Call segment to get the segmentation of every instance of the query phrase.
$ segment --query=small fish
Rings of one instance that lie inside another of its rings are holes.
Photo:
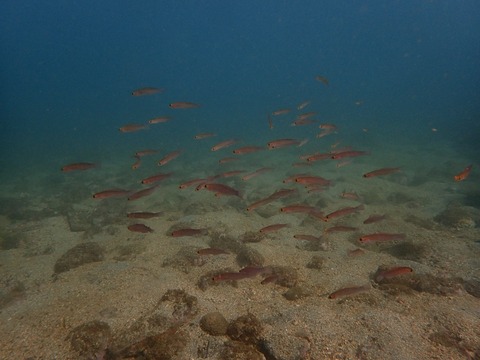
[[[143,130],[148,128],[148,126],[143,124],[127,124],[119,128],[119,132],[120,131],[124,133],[137,132],[135,131]]]
[[[238,155],[242,155],[251,153],[259,151],[264,150],[264,148],[259,146],[243,146],[245,147],[238,148],[234,150],[233,151],[234,154]]]
[[[244,170],[233,170],[231,171],[230,171],[223,173],[219,175],[218,176],[218,177],[222,177],[226,178],[239,175],[245,172]]]
[[[310,213],[316,210],[315,207],[307,205],[299,204],[295,204],[297,205],[292,205],[286,206],[281,208],[280,211],[286,213]]]
[[[263,168],[261,168],[253,172],[242,177],[243,182],[244,181],[247,181],[254,177],[255,177],[261,174],[272,170],[271,168],[265,167]]]
[[[137,89],[133,91],[132,92],[132,96],[139,97],[137,96],[151,95],[162,92],[165,90],[161,88],[149,87],[144,87],[142,88]]]
[[[94,199],[103,199],[115,197],[121,197],[129,195],[132,192],[128,190],[118,189],[109,189],[111,190],[107,190],[96,193],[93,196]]]
[[[373,214],[368,217],[368,218],[363,221],[363,224],[369,224],[381,221],[385,219],[386,219],[386,215]]]
[[[331,183],[331,181],[323,178],[319,176],[298,176],[294,179],[296,183],[297,183],[305,185],[318,184],[316,185],[329,186]]]
[[[473,165],[468,165],[463,171],[458,174],[454,176],[454,180],[458,182],[458,181],[462,181],[466,179],[469,175],[472,169]]]
[[[67,172],[93,169],[93,168],[97,167],[97,165],[93,163],[83,162],[79,163],[74,163],[63,166],[61,169],[62,172]]]
[[[146,196],[150,195],[157,189],[158,185],[157,185],[138,191],[130,195],[128,198],[129,201],[133,201]]]
[[[162,212],[135,212],[131,213],[128,213],[127,216],[128,218],[137,219],[149,219],[155,217],[157,217],[162,215]]]
[[[141,181],[142,184],[150,184],[161,181],[168,178],[173,174],[171,173],[161,173],[163,174],[159,174],[148,177],[142,180]]]
[[[214,133],[200,133],[196,135],[195,134],[194,139],[195,139],[199,140],[207,138],[216,136],[216,134]]]
[[[349,232],[358,230],[359,229],[355,227],[345,226],[332,226],[334,227],[330,227],[324,230],[325,233],[330,234],[328,233],[339,232]]]
[[[360,237],[359,241],[364,244],[375,242],[391,241],[400,240],[404,240],[406,237],[406,235],[402,233],[374,233],[372,234],[364,235]]]
[[[348,157],[355,157],[369,155],[370,153],[366,151],[355,151],[351,150],[353,151],[345,151],[333,154],[331,157],[331,159],[338,160],[338,159],[342,159]]]
[[[319,153],[311,155],[310,155],[305,159],[309,162],[312,162],[321,160],[330,159],[331,158],[331,154],[329,153]]]
[[[128,226],[128,230],[132,231],[133,232],[145,233],[149,233],[153,232],[153,229],[143,224],[134,224]]]
[[[367,285],[350,287],[340,289],[332,293],[327,297],[330,299],[335,299],[343,297],[350,296],[365,292],[369,290],[370,290],[370,285],[366,284]]]
[[[233,161],[237,161],[240,159],[233,157],[225,157],[227,158],[223,158],[219,160],[219,164],[223,164],[228,163]]]
[[[404,266],[398,266],[400,267],[395,267],[388,269],[383,269],[379,268],[375,274],[374,277],[375,282],[379,283],[386,279],[390,279],[390,278],[406,274],[409,274],[413,272],[413,268]]]
[[[173,231],[172,230],[171,236],[174,237],[179,237],[194,236],[205,235],[208,233],[207,229],[203,228],[202,229],[188,228],[182,228],[184,229],[180,229]]]
[[[364,205],[362,204],[356,207],[346,207],[333,212],[327,215],[326,215],[324,220],[327,221],[332,220],[332,219],[337,217],[344,216],[357,212],[364,209]]]
[[[322,237],[317,237],[313,235],[303,234],[295,234],[293,237],[296,239],[300,240],[313,241],[318,241],[322,240]]]
[[[398,167],[396,168],[384,168],[369,172],[364,174],[363,177],[366,178],[371,178],[373,177],[386,175],[394,173],[400,172],[400,168]]]
[[[288,227],[288,224],[275,224],[271,225],[264,227],[259,230],[260,233],[268,233],[277,231],[283,228]]]
[[[182,152],[181,150],[176,150],[178,151],[174,151],[164,156],[158,163],[159,166],[163,166],[179,156]]]
[[[136,160],[131,166],[132,169],[134,170],[138,169],[141,165],[141,157],[137,155],[134,155],[134,157]]]
[[[280,110],[273,111],[271,115],[276,116],[282,115],[286,114],[290,112],[290,109],[278,109]]]
[[[228,139],[230,140],[226,140],[215,145],[211,148],[211,151],[217,151],[223,148],[228,147],[234,144],[239,140],[235,139]]]
[[[200,107],[200,105],[195,103],[189,102],[175,102],[169,104],[169,107],[173,109],[183,109],[196,108]]]
[[[297,145],[297,147],[300,143],[300,141],[293,139],[277,139],[279,140],[274,140],[267,143],[267,147],[270,149],[277,149],[286,147],[291,146]]]
[[[297,110],[301,110],[303,109],[310,104],[310,101],[305,101],[303,102],[297,106]]]
[[[235,196],[241,197],[239,191],[229,186],[223,184],[215,183],[207,183],[203,185],[203,189],[204,188],[215,193],[216,196],[222,195],[226,195]]]
[[[159,117],[153,118],[148,121],[149,124],[154,124],[163,123],[167,122],[171,120],[171,117],[166,116],[163,116]]]
[[[322,83],[327,86],[329,85],[329,81],[326,77],[319,75],[318,74],[315,78],[315,80],[316,80]]]
[[[158,153],[158,151],[156,150],[151,149],[147,149],[145,150],[137,151],[135,154],[135,156],[141,157],[149,155],[152,155]]]

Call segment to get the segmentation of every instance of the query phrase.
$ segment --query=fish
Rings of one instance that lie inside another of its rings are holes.
[[[233,153],[237,155],[242,155],[251,153],[259,151],[264,150],[264,148],[259,146],[246,146],[238,148],[234,150],[233,149]]]
[[[356,201],[358,201],[360,198],[356,192],[345,192],[345,191],[340,194],[340,197],[344,199],[348,199]]]
[[[402,233],[371,233],[373,234],[364,235],[359,238],[359,241],[364,244],[375,242],[392,241],[398,240],[402,240],[406,239],[406,235]]]
[[[303,102],[297,106],[297,110],[301,110],[303,109],[310,104],[310,101],[305,101]]]
[[[274,224],[267,226],[264,227],[259,230],[260,233],[268,233],[277,231],[283,228],[288,227],[288,224],[287,224],[281,223],[283,224]]]
[[[169,104],[169,107],[173,109],[183,109],[196,108],[200,107],[200,105],[192,102],[174,102]]]
[[[228,147],[234,144],[239,140],[236,139],[230,139],[221,142],[215,145],[211,148],[211,151],[217,151],[223,148]]]
[[[269,129],[273,129],[274,127],[272,119],[270,115],[271,114],[267,114],[267,118]]]
[[[240,159],[233,157],[225,157],[227,158],[223,158],[219,160],[219,164],[223,164],[234,161],[238,161]]]
[[[141,157],[149,155],[152,155],[158,153],[158,151],[156,150],[151,149],[147,149],[145,150],[137,151],[135,154],[136,157]]]
[[[153,118],[148,121],[149,124],[154,124],[163,123],[167,122],[171,120],[171,117],[167,116],[163,116],[159,117]]]
[[[259,207],[267,204],[272,202],[276,200],[290,195],[296,192],[296,190],[294,189],[281,189],[277,191],[276,191],[266,198],[258,201],[248,206],[246,210],[251,211]]]
[[[203,189],[204,188],[215,193],[216,196],[223,195],[236,196],[241,197],[239,191],[229,186],[223,184],[217,183],[207,183],[203,185]]]
[[[239,175],[245,172],[244,170],[233,170],[231,171],[230,171],[223,173],[219,175],[218,176],[218,177],[222,177],[226,178]]]
[[[251,277],[253,277],[253,275],[247,273],[235,272],[224,272],[226,273],[221,273],[212,277],[212,281],[216,282],[225,281],[239,280]]]
[[[273,111],[271,115],[276,116],[282,115],[286,114],[290,112],[290,109],[278,109],[280,110]]]
[[[332,293],[327,297],[330,299],[335,299],[343,297],[355,295],[370,290],[370,285],[366,284],[366,285],[350,287],[343,288],[336,291]]]
[[[167,154],[160,160],[159,160],[158,164],[159,166],[163,166],[179,156],[182,152],[181,150],[177,150]]]
[[[317,237],[313,235],[303,234],[295,234],[293,237],[296,239],[300,240],[313,241],[318,241],[322,240],[322,237]]]
[[[137,160],[131,165],[132,166],[130,167],[134,170],[138,169],[141,165],[141,157],[137,155],[132,156]]]
[[[247,181],[254,177],[255,177],[261,174],[272,170],[272,168],[266,167],[265,167],[257,170],[242,177],[242,178],[243,181]]]
[[[313,124],[317,122],[317,120],[309,119],[297,119],[291,123],[291,126],[304,126]]]
[[[199,229],[193,228],[182,228],[184,229],[180,229],[172,231],[171,234],[172,237],[180,237],[193,236],[206,235],[208,234],[208,230],[204,228]]]
[[[309,162],[312,162],[321,160],[330,159],[331,157],[331,153],[315,153],[317,154],[307,155],[305,159]]]
[[[267,143],[267,147],[270,149],[277,149],[286,147],[291,146],[297,145],[297,147],[300,143],[300,141],[299,140],[291,139],[277,139],[279,140],[274,140]]]
[[[458,182],[461,181],[465,180],[469,175],[472,169],[473,165],[469,165],[461,172],[454,176],[454,180]]]
[[[142,184],[150,184],[161,181],[170,177],[173,173],[161,173],[163,174],[159,174],[148,177],[142,180],[141,181]]]
[[[331,181],[323,178],[319,176],[298,176],[293,180],[297,183],[305,185],[318,184],[316,185],[329,186],[331,183]]]
[[[74,163],[66,165],[64,165],[61,169],[62,172],[81,171],[93,169],[97,167],[98,166],[94,163],[85,162],[82,162],[78,163]]]
[[[200,140],[203,139],[216,136],[216,134],[214,133],[199,133],[194,136],[194,139]]]
[[[286,213],[299,213],[297,212],[304,213],[311,213],[311,212],[316,210],[315,207],[307,205],[299,204],[294,204],[296,205],[292,205],[286,206],[281,208],[280,211]]]
[[[366,151],[356,151],[350,150],[352,151],[344,151],[333,154],[332,153],[331,159],[338,160],[338,159],[342,159],[348,157],[355,157],[369,155],[370,153]]]
[[[357,212],[364,209],[364,205],[362,203],[361,205],[354,207],[346,207],[335,211],[325,216],[325,217],[324,221],[328,221],[333,219],[337,217],[344,216]]]
[[[137,219],[149,219],[155,217],[161,216],[164,213],[160,212],[131,212],[133,213],[128,213],[127,216],[128,218]]]
[[[133,224],[128,226],[128,230],[132,231],[133,232],[145,233],[149,233],[153,232],[153,229],[143,224]]]
[[[155,185],[149,188],[143,189],[132,194],[128,197],[129,202],[130,201],[133,201],[143,197],[151,195],[156,189],[157,189],[158,185]]]
[[[363,221],[363,224],[369,224],[381,221],[385,219],[386,219],[386,215],[373,214],[368,217],[368,218]]]
[[[400,172],[400,168],[398,167],[396,168],[384,168],[376,170],[363,174],[363,177],[366,178],[371,178],[373,177],[386,175],[394,173]]]
[[[133,91],[132,92],[132,96],[139,97],[137,96],[151,95],[162,92],[165,90],[163,88],[149,87],[144,87],[142,88],[137,89]]]
[[[379,283],[386,279],[390,279],[390,278],[406,274],[409,274],[413,272],[413,270],[411,267],[401,266],[397,266],[399,267],[395,267],[388,269],[383,269],[379,268],[375,274],[374,277],[375,282]]]
[[[140,130],[144,130],[148,128],[148,126],[143,124],[127,124],[119,128],[119,131],[125,133],[135,132]]]
[[[103,199],[115,197],[121,197],[129,195],[131,192],[130,190],[116,189],[109,189],[111,190],[106,190],[93,194],[93,198],[96,199]]]
[[[316,80],[322,83],[327,86],[329,85],[329,81],[326,77],[319,75],[318,74],[315,78],[315,80]]]
[[[209,178],[198,178],[200,179],[195,179],[185,182],[180,185],[179,186],[180,189],[184,189],[191,186],[198,184],[203,184],[209,181]]]

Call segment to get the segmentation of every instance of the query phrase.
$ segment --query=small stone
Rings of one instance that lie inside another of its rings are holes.
[[[213,312],[206,314],[201,318],[200,322],[200,326],[202,330],[211,335],[217,336],[220,335],[225,335],[227,331],[228,323],[222,314],[218,312]]]
[[[239,317],[231,322],[228,326],[227,331],[228,336],[233,340],[240,341],[244,343],[256,345],[259,342],[263,328],[262,324],[255,315],[251,314],[247,314]]]

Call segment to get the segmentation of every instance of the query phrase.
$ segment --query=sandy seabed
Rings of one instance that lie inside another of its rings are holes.
[[[244,182],[238,177],[226,178],[222,182],[241,189],[242,197],[228,196],[215,197],[210,191],[178,190],[179,178],[168,181],[152,195],[132,202],[121,199],[94,200],[89,198],[71,203],[62,192],[52,201],[63,204],[46,215],[20,219],[4,212],[0,219],[3,245],[0,254],[0,270],[2,280],[0,320],[0,354],[3,359],[330,359],[480,359],[480,253],[479,208],[465,201],[467,189],[478,192],[478,188],[466,182],[454,184],[449,164],[438,174],[435,169],[423,166],[446,158],[440,152],[419,163],[410,162],[417,151],[413,150],[399,162],[403,172],[373,179],[363,179],[361,173],[383,167],[378,156],[376,165],[362,158],[343,168],[315,164],[312,168],[286,168],[283,157],[273,160],[275,171]],[[362,211],[329,222],[301,213],[283,213],[278,210],[283,206],[301,203],[315,206],[326,214],[344,207],[365,205]],[[282,184],[281,179],[296,173],[314,173],[334,181],[326,191],[308,193],[298,184]],[[263,274],[235,281],[212,281],[218,273],[235,272],[248,265],[266,267],[276,275],[262,285]],[[359,236],[376,232],[404,233],[407,239],[377,244],[360,244]],[[282,188],[296,188],[296,193],[250,212],[245,210],[248,205]],[[30,196],[3,193],[3,199],[16,198],[35,214],[44,212],[50,205]],[[411,267],[413,272],[381,281],[374,278],[378,268]],[[124,215],[131,211],[161,211],[163,215],[146,220],[131,220]],[[202,235],[174,238],[171,230],[183,227],[207,229]],[[339,289],[363,285],[365,291],[332,300],[329,295]],[[127,226],[136,222],[147,224],[154,232],[144,234],[128,231]],[[264,236],[258,232],[263,226],[284,222],[289,226]],[[197,250],[210,247],[225,249],[229,254],[198,255]],[[365,226],[363,222],[370,214],[386,214],[386,220]],[[354,231],[325,233],[325,229],[334,225],[354,226]],[[72,180],[67,187],[80,193],[91,185]],[[308,234],[320,237],[317,242],[295,239],[295,234]],[[339,197],[345,191],[355,191],[360,199],[350,200]],[[79,245],[77,253],[67,252]],[[206,176],[200,172],[192,178]]]

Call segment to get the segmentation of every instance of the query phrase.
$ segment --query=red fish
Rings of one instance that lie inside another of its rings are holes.
[[[174,237],[179,237],[194,236],[205,235],[208,233],[207,229],[201,228],[203,229],[185,228],[184,229],[180,229],[173,231],[172,230],[171,236]]]
[[[159,174],[148,177],[142,180],[141,181],[142,184],[150,184],[161,181],[168,178],[173,174],[171,173],[167,173],[165,174]]]
[[[262,150],[264,150],[264,148],[259,146],[243,146],[245,147],[238,148],[234,150],[233,151],[234,154],[238,155],[242,155],[251,153],[256,152]]]
[[[400,168],[398,167],[396,168],[384,168],[369,172],[364,174],[363,177],[367,178],[371,178],[373,177],[386,175],[399,172],[400,170]]]
[[[165,90],[161,88],[149,87],[144,87],[135,90],[132,92],[132,96],[138,97],[139,96],[150,95],[162,92]]]
[[[150,195],[157,189],[158,185],[157,185],[138,191],[130,195],[128,198],[129,201],[133,201],[146,196]]]
[[[216,136],[216,134],[214,133],[200,133],[194,136],[194,138],[198,140],[207,138]]]
[[[286,114],[290,112],[290,109],[278,109],[280,110],[273,111],[272,114],[273,116],[277,116]]]
[[[261,174],[269,171],[273,169],[266,167],[264,167],[242,177],[242,180],[247,181],[254,177],[255,177]]]
[[[364,205],[362,204],[356,207],[346,207],[333,212],[327,215],[326,215],[324,220],[327,221],[331,220],[334,218],[338,217],[343,216],[357,212],[364,209]]]
[[[375,233],[371,234],[361,236],[359,240],[359,241],[364,244],[375,242],[402,240],[406,239],[406,235],[402,233]]]
[[[155,124],[169,122],[167,121],[171,120],[171,117],[165,116],[161,116],[163,117],[158,117],[150,119],[148,122],[150,124]]]
[[[458,182],[458,181],[462,181],[466,179],[469,175],[472,169],[473,165],[468,165],[463,171],[458,174],[454,176],[454,180]]]
[[[177,150],[170,153],[163,157],[158,163],[159,166],[163,166],[179,156],[182,152],[181,150]]]
[[[353,151],[345,151],[336,153],[331,156],[331,159],[338,160],[338,159],[342,159],[348,157],[356,157],[360,156],[369,155],[370,153],[366,151],[355,151],[351,150]]]
[[[234,139],[230,139],[219,143],[215,145],[211,148],[211,151],[217,151],[223,148],[228,147],[232,145],[238,141],[239,140]]]
[[[332,293],[328,296],[328,298],[333,299],[335,299],[343,297],[350,296],[365,292],[369,290],[370,290],[370,285],[367,284],[362,286],[349,287],[340,289]]]
[[[268,233],[277,231],[285,227],[288,227],[288,224],[274,224],[272,225],[266,226],[259,230],[260,233]]]
[[[229,254],[229,252],[225,250],[217,248],[206,248],[202,249],[197,250],[197,254],[202,255],[214,255]]]
[[[331,181],[325,179],[319,176],[298,176],[296,177],[295,178],[295,182],[300,184],[307,185],[311,185],[313,184],[325,186],[329,186],[331,183]]]
[[[223,184],[215,183],[207,183],[203,185],[203,189],[204,188],[215,193],[216,196],[222,195],[226,195],[235,196],[241,197],[239,191],[229,186]]]
[[[385,219],[386,219],[386,215],[372,214],[367,219],[363,221],[363,224],[369,224],[381,221]]]
[[[132,192],[128,190],[118,189],[110,189],[112,190],[107,190],[96,193],[93,196],[94,199],[103,199],[115,197],[121,197],[126,196]]]
[[[162,212],[135,212],[131,213],[128,213],[127,216],[128,218],[137,219],[148,219],[162,215]]]
[[[293,139],[277,139],[279,140],[274,140],[267,143],[268,148],[271,149],[277,149],[286,147],[291,146],[297,145],[297,147],[300,143],[300,141]]]
[[[329,85],[329,81],[326,77],[319,75],[318,74],[315,78],[315,80],[316,80],[322,83],[327,86]]]
[[[145,150],[137,151],[135,154],[135,156],[141,157],[149,155],[152,155],[158,152],[159,151],[151,149],[147,149]]]
[[[141,165],[141,157],[137,155],[134,155],[134,157],[136,160],[131,166],[132,169],[134,170],[138,169]]]
[[[200,107],[200,105],[195,103],[189,102],[175,102],[169,104],[169,107],[173,109],[183,109],[196,108]]]
[[[81,162],[83,163],[74,163],[63,166],[61,169],[62,172],[66,172],[83,170],[87,170],[95,168],[97,165],[93,163]]]
[[[143,130],[148,128],[148,126],[143,124],[128,124],[119,128],[120,131],[124,133],[137,132],[135,131]]]
[[[399,267],[395,267],[388,269],[378,269],[374,276],[374,280],[378,283],[384,280],[385,279],[389,279],[400,275],[412,273],[413,269],[409,267],[401,266]]]

